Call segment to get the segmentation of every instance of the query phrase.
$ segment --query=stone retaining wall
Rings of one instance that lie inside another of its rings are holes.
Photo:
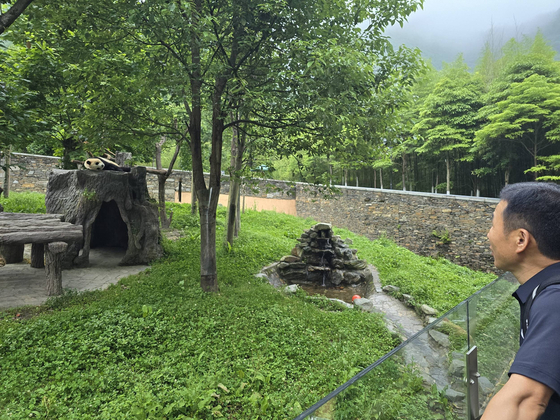
[[[18,153],[13,153],[11,160],[11,177],[12,181],[11,190],[16,192],[33,191],[45,193],[49,174],[52,169],[59,168],[60,158],[56,157]],[[293,184],[285,181],[265,180],[256,180],[243,188],[244,195],[253,197],[295,200],[295,188]],[[179,188],[179,179],[182,179],[182,192],[190,192],[191,184],[191,171],[174,170],[166,183],[166,200],[175,201],[175,193]],[[151,197],[158,199],[158,183],[157,176],[153,174],[147,174],[148,191]],[[221,194],[229,194],[229,176],[222,176]],[[4,171],[0,168],[0,186],[4,180]],[[4,163],[4,159],[0,159],[0,164]],[[209,175],[205,177],[208,181]]]
[[[9,191],[23,192],[26,191],[32,191],[45,193],[48,180],[48,175],[51,170],[59,167],[60,158],[56,157],[18,153],[13,153],[11,159],[11,176],[12,184]],[[0,186],[3,186],[4,178],[4,172],[0,167]],[[1,158],[0,164],[4,166],[4,158]]]
[[[284,181],[260,179],[255,179],[249,184],[242,187],[241,193],[247,196],[266,199],[285,200],[295,200],[295,183]],[[166,185],[166,198],[170,201],[174,201],[174,192],[179,191],[179,179],[181,179],[181,189],[182,193],[191,193],[191,171],[174,170],[170,178],[168,178]],[[148,187],[151,197],[157,197],[158,186],[157,181],[157,176],[149,173]],[[220,191],[220,195],[228,195],[230,186],[229,176],[223,175]],[[208,183],[209,175],[206,173],[205,178]]]
[[[246,196],[266,199],[295,200],[297,216],[310,217],[318,221],[331,223],[335,226],[344,227],[373,239],[385,235],[399,244],[421,255],[441,256],[459,264],[482,270],[493,270],[492,257],[488,247],[486,234],[491,225],[492,213],[498,199],[459,196],[352,187],[340,187],[340,194],[325,200],[323,190],[309,184],[267,180],[258,180],[244,190]],[[12,191],[32,191],[45,192],[49,171],[58,166],[59,158],[18,153],[12,156]],[[166,184],[166,200],[175,201],[180,179],[182,192],[190,192],[191,173],[186,171],[174,171]],[[158,189],[157,176],[148,173],[148,189],[151,197],[156,198]],[[220,194],[227,194],[229,190],[229,178],[224,176]],[[0,169],[0,186],[3,182],[3,171]]]
[[[491,225],[493,211],[499,200],[492,198],[481,198],[390,190],[350,187],[340,187],[341,195],[333,199],[324,200],[319,193],[305,184],[298,184],[296,195],[297,215],[301,217],[309,217],[357,232],[373,239],[384,235],[414,252],[423,255],[436,257],[441,256],[453,262],[476,269],[494,271],[493,262],[486,235]]]

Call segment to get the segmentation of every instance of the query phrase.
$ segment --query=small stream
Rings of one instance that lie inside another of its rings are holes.
[[[352,296],[357,295],[361,297],[367,297],[371,292],[371,286],[363,284],[359,284],[341,287],[326,287],[319,285],[308,285],[300,284],[299,286],[310,295],[323,295],[330,298],[338,299],[348,303],[352,303]]]

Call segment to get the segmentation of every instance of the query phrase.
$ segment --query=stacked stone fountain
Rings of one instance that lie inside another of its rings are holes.
[[[333,234],[332,225],[327,223],[319,223],[307,230],[298,239],[298,243],[293,249],[291,255],[283,257],[276,267],[279,277],[286,283],[291,284],[314,285],[328,287],[350,286],[360,284],[373,284],[373,277],[366,261],[358,259],[356,255],[357,250],[349,247],[351,240],[342,241],[340,237]]]

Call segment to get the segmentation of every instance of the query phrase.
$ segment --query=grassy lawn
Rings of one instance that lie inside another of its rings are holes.
[[[0,419],[46,418],[83,419],[214,419],[291,419],[400,343],[387,331],[380,316],[342,308],[324,299],[309,300],[303,292],[287,296],[253,277],[262,267],[288,254],[303,230],[312,226],[315,221],[269,212],[247,211],[242,217],[241,234],[231,249],[218,245],[219,294],[204,294],[199,287],[199,226],[188,205],[172,204],[174,227],[183,231],[184,237],[174,242],[164,241],[165,257],[151,266],[147,272],[127,278],[103,292],[69,293],[27,313],[33,314],[22,321],[14,319],[14,311],[0,312]],[[352,239],[360,257],[377,266],[384,284],[394,284],[413,296],[417,303],[425,303],[441,311],[449,309],[492,280],[495,276],[473,272],[442,260],[419,257],[387,240],[371,241],[335,227],[335,233]],[[395,371],[389,368],[372,386],[389,396],[383,403],[385,418],[427,418],[438,397],[427,395],[418,377],[410,372],[396,380]],[[222,207],[219,211],[218,237],[221,242],[225,226],[225,211]]]

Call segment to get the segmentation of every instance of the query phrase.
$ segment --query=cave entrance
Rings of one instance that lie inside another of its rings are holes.
[[[92,227],[90,246],[91,249],[105,247],[118,247],[127,250],[128,246],[128,232],[126,223],[122,219],[117,203],[113,200],[107,202],[103,202]]]

